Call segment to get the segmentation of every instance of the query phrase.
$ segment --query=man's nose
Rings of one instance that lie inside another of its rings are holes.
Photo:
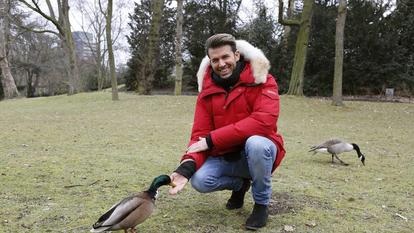
[[[227,64],[223,61],[225,60],[220,59],[219,62],[219,66],[222,67],[226,65]]]

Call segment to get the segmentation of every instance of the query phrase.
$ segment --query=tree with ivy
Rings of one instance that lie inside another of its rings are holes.
[[[127,63],[128,69],[126,77],[126,86],[127,90],[131,90],[139,92],[143,94],[150,94],[153,88],[163,88],[168,87],[172,83],[169,79],[173,71],[175,63],[175,29],[176,27],[175,8],[169,7],[172,1],[165,1],[163,4],[162,14],[157,14],[162,17],[159,20],[160,25],[158,29],[152,24],[153,20],[154,1],[147,0],[143,0],[135,3],[134,13],[130,14],[128,24],[131,30],[130,35],[126,37],[130,46],[131,56]],[[151,69],[149,66],[148,53],[150,45],[150,37],[151,27],[154,33],[159,29],[159,35],[158,42],[152,39],[152,51],[151,59],[154,63]],[[147,75],[142,74],[153,69],[153,78],[148,79]]]
[[[304,0],[303,8],[300,19],[283,19],[283,12],[284,11],[283,4],[283,0],[279,0],[279,21],[282,25],[299,26],[299,30],[297,35],[294,58],[291,76],[289,85],[289,89],[287,94],[292,95],[303,96],[304,73],[306,62],[308,44],[313,12],[314,0]]]

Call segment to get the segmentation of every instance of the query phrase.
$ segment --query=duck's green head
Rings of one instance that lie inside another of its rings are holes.
[[[161,175],[157,177],[156,177],[151,184],[150,188],[147,190],[155,194],[159,187],[163,186],[164,185],[169,185],[173,187],[175,187],[175,185],[171,180],[170,176],[166,175]]]
[[[154,179],[150,187],[157,189],[162,186],[165,185],[169,185],[173,186],[173,184],[172,184],[170,176],[166,175],[161,175],[155,178]]]

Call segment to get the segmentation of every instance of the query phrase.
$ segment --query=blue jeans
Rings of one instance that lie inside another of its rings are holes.
[[[222,190],[230,190],[237,191],[241,189],[243,183],[243,179],[252,179],[252,190],[253,198],[256,204],[268,205],[271,197],[271,174],[273,164],[276,158],[277,148],[271,140],[261,136],[251,136],[246,141],[244,150],[241,153],[241,158],[236,161],[226,161],[223,156],[214,157],[210,156],[198,171],[192,176],[191,181],[192,187],[199,192],[204,193]]]

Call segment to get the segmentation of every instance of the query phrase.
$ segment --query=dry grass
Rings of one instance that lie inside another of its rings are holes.
[[[72,96],[12,100],[0,102],[0,183],[0,232],[87,232],[98,217],[116,201],[130,193],[146,189],[153,177],[164,173],[169,174],[177,165],[188,139],[193,116],[195,96],[143,96],[121,93],[119,102],[111,102],[110,93],[89,93]],[[414,171],[413,166],[414,148],[414,104],[402,104],[362,102],[346,102],[346,107],[341,108],[330,106],[330,101],[282,96],[282,110],[278,126],[285,139],[287,155],[281,166],[274,175],[273,182],[274,193],[269,224],[262,232],[283,232],[284,226],[293,226],[296,232],[411,232],[414,228]],[[243,224],[253,205],[250,197],[242,210],[230,211],[223,208],[230,192],[199,194],[189,186],[177,197],[168,196],[166,188],[161,188],[156,211],[151,218],[138,227],[139,232],[244,232]],[[361,165],[355,153],[344,154],[341,158],[351,165],[346,167],[337,164],[331,165],[329,155],[311,155],[307,153],[308,147],[331,137],[339,137],[359,144],[367,159],[365,168]]]

